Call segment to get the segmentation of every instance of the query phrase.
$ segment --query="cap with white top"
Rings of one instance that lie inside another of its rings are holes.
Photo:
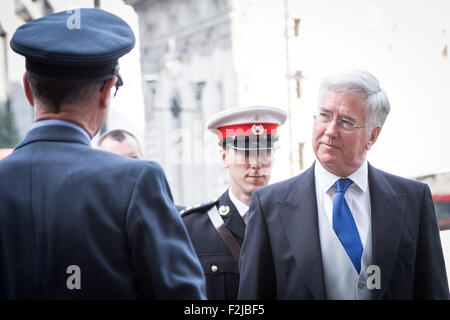
[[[279,138],[276,129],[286,121],[287,115],[285,111],[274,107],[258,106],[251,107],[244,107],[229,109],[223,111],[216,114],[208,121],[207,126],[209,130],[217,135],[219,139],[219,144],[224,147],[227,146],[237,150],[244,150],[248,151],[255,150],[271,150],[279,147]]]

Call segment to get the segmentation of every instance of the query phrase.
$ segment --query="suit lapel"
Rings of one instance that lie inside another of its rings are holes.
[[[229,206],[230,210],[228,214],[223,217],[224,223],[227,229],[229,229],[235,236],[240,244],[242,244],[244,238],[245,232],[245,224],[237,209],[229,197],[228,190],[222,194],[222,195],[219,199],[219,208],[224,205]]]
[[[405,211],[405,195],[396,193],[380,171],[374,168],[369,164],[368,170],[371,204],[372,234],[373,251],[372,260],[372,264],[379,266],[381,271],[381,289],[373,291],[373,299],[381,299],[385,291],[390,280],[398,250]]]
[[[285,200],[280,202],[280,208],[279,215],[282,221],[289,242],[297,264],[300,270],[304,280],[307,284],[310,290],[316,299],[326,299],[325,283],[323,276],[323,270],[319,235],[314,173],[314,164],[312,167],[294,179]]]
[[[279,215],[281,219],[293,253],[302,275],[310,290],[317,299],[326,299],[320,243],[317,212],[314,171],[314,165],[312,167],[294,179],[289,192],[284,201],[280,201]],[[372,259],[372,264],[379,266],[381,271],[381,290],[373,290],[373,299],[379,299],[383,296],[391,277],[398,250],[405,211],[405,195],[396,193],[380,171],[374,168],[369,164],[368,172],[371,203],[372,235],[373,250]]]

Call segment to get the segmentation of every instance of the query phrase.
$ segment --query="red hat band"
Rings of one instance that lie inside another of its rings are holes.
[[[277,130],[278,124],[272,123],[247,123],[243,124],[235,124],[222,127],[218,128],[220,132],[219,139],[225,139],[232,136],[245,136],[267,134],[265,135],[273,134],[277,134]]]

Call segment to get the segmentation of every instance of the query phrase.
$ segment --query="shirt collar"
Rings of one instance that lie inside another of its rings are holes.
[[[58,125],[70,127],[75,129],[81,133],[90,141],[91,139],[90,135],[89,135],[85,129],[78,125],[72,122],[56,119],[47,119],[45,120],[41,120],[34,122],[30,130],[41,127],[46,126],[54,125]]]
[[[336,182],[338,179],[343,178],[336,175],[326,170],[318,160],[315,163],[315,176],[322,191],[326,193]],[[354,184],[358,186],[363,192],[366,192],[368,185],[368,164],[367,160],[364,160],[362,165],[353,173],[349,176],[344,178],[348,178],[352,180]]]
[[[241,216],[243,217],[245,213],[249,210],[249,206],[248,206],[239,200],[234,196],[232,191],[231,190],[231,186],[228,191],[229,197],[230,199],[233,203]]]

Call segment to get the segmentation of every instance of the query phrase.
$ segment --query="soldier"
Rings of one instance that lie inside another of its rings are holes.
[[[239,280],[239,262],[240,247],[243,242],[250,200],[253,191],[268,184],[270,178],[273,161],[274,151],[279,146],[277,131],[277,127],[286,121],[286,113],[279,109],[271,107],[247,107],[228,110],[216,114],[208,123],[208,129],[219,136],[220,152],[223,166],[229,170],[230,188],[218,198],[202,205],[186,209],[181,212],[182,216],[202,265],[206,278],[207,295],[208,299],[217,299],[230,300],[237,299]]]
[[[25,138],[8,158],[0,162],[0,299],[204,299],[204,275],[188,234],[175,206],[162,168],[155,162],[136,160],[92,148],[91,140],[105,123],[110,103],[111,90],[122,84],[118,72],[118,59],[132,49],[135,43],[135,37],[129,25],[117,16],[99,9],[77,9],[74,14],[79,16],[79,28],[72,28],[72,14],[64,11],[28,22],[16,31],[11,41],[12,49],[25,57],[26,69],[23,80],[26,97],[35,110],[35,122]]]

